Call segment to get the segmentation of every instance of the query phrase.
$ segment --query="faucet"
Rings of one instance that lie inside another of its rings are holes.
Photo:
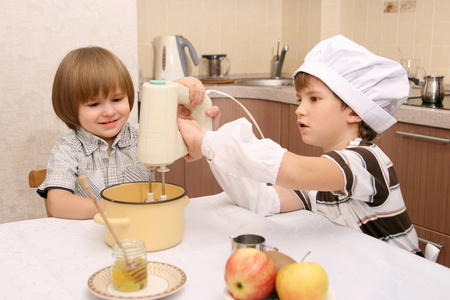
[[[272,78],[275,79],[280,79],[281,77],[281,73],[285,57],[286,53],[288,50],[288,45],[285,45],[282,50],[281,53],[281,55],[279,55],[279,49],[280,41],[278,41],[277,55],[273,57],[273,61]]]

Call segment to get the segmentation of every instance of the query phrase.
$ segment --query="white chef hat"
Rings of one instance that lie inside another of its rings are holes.
[[[359,115],[365,123],[379,134],[397,122],[393,116],[409,95],[409,84],[407,73],[399,63],[376,55],[368,50],[343,36],[339,35],[320,42],[306,55],[304,63],[293,73],[293,79],[300,72],[308,73],[320,79],[341,99]]]

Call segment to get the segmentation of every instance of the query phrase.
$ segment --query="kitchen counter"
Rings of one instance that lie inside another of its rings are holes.
[[[259,99],[297,105],[297,101],[295,89],[294,87],[266,87],[244,86],[233,84],[205,84],[206,89],[217,90],[226,93],[238,99],[240,98]],[[415,106],[404,104],[399,109],[395,116],[396,119],[400,122],[441,128],[450,129],[450,110]],[[413,88],[412,92],[412,96],[420,95],[420,89]],[[222,98],[222,95],[211,93],[210,98]]]

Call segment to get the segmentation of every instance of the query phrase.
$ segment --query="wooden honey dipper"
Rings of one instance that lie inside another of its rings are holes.
[[[89,185],[86,175],[82,174],[76,179],[86,191],[101,215],[105,223],[112,235],[115,241],[122,251],[123,255],[125,259],[128,273],[130,277],[133,281],[137,283],[143,280],[147,277],[147,268],[138,268],[141,264],[137,262],[133,259],[129,257],[121,241],[117,235],[105,214],[102,208],[98,203],[95,197],[91,191]]]

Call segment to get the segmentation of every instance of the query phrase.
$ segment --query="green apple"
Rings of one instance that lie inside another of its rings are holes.
[[[236,299],[256,300],[263,299],[269,295],[274,288],[277,271],[274,264],[267,254],[254,248],[241,248],[234,252],[227,261],[225,268],[225,281],[228,289],[232,296]]]
[[[319,264],[314,262],[299,262],[284,266],[278,271],[276,279],[276,290],[280,299],[281,300],[326,300],[329,286],[329,282],[327,274],[323,267]]]

